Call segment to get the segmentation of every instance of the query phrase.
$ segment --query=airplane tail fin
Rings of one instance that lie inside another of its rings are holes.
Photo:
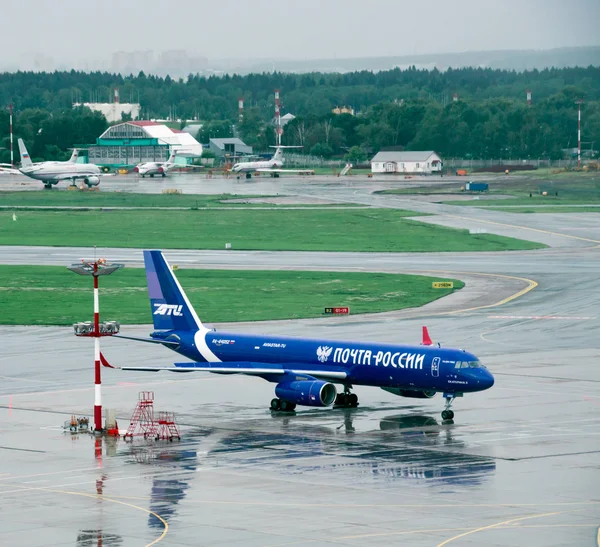
[[[426,326],[422,326],[422,341],[421,345],[429,346],[433,345],[433,342],[429,334],[428,330]]]
[[[275,161],[279,163],[283,163],[283,151],[282,147],[277,146],[275,153],[272,158],[272,161]]]
[[[18,144],[20,153],[21,161],[21,167],[30,166],[33,164],[23,141],[20,137],[18,140]]]
[[[197,331],[204,328],[195,311],[191,305],[186,295],[161,251],[157,250],[147,250],[143,252],[147,280],[148,290],[151,306],[154,328],[158,330],[170,330]]]
[[[174,150],[173,150],[170,155],[166,163],[169,164],[173,164],[175,160],[176,155],[176,151]]]
[[[78,158],[79,152],[77,148],[73,149],[72,154],[69,160],[70,163],[76,163]]]

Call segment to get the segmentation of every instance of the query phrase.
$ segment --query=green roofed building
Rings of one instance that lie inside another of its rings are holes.
[[[87,162],[111,168],[132,167],[140,163],[166,161],[172,150],[177,153],[176,163],[184,166],[192,163],[193,159],[201,157],[203,149],[201,144],[190,134],[170,128],[165,124],[149,121],[129,121],[109,127],[97,140],[95,144],[83,147],[82,156],[87,156]]]

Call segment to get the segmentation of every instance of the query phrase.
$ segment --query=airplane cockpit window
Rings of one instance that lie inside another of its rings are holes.
[[[457,361],[455,365],[456,370],[457,369],[464,368],[485,368],[485,366],[479,361],[463,362]]]

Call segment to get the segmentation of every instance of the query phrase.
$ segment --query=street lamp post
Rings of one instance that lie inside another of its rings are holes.
[[[13,106],[11,103],[9,106],[9,122],[10,144],[10,152],[11,164],[11,168],[14,168],[14,163],[13,140]]]
[[[580,99],[576,101],[576,104],[578,104],[578,158],[578,170],[581,166],[581,105],[583,101],[584,100]]]
[[[108,264],[105,259],[98,259],[97,261],[89,262],[82,260],[81,264],[74,264],[66,268],[80,275],[91,275],[94,279],[94,319],[93,323],[89,322],[77,323],[73,325],[76,336],[94,337],[95,384],[94,417],[94,431],[100,433],[104,431],[102,424],[102,408],[100,362],[101,358],[100,349],[100,337],[105,336],[111,336],[118,333],[120,329],[119,323],[114,321],[100,323],[99,316],[99,289],[98,278],[102,275],[108,275],[125,266],[122,264]]]

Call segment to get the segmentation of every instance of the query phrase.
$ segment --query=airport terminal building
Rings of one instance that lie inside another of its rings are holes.
[[[192,136],[188,133],[173,129],[164,124],[150,121],[129,121],[109,127],[97,140],[95,144],[86,146],[88,162],[111,168],[124,168],[131,167],[144,162],[166,161],[172,150],[177,152],[176,163],[184,166],[191,163],[195,158],[200,158],[203,150],[201,144]]]

